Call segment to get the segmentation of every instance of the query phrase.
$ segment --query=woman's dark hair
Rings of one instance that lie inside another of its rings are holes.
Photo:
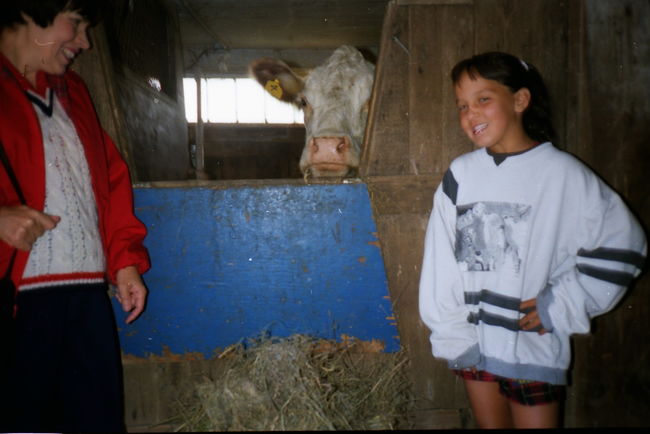
[[[476,79],[477,75],[485,79],[497,81],[510,89],[513,93],[522,88],[526,88],[530,91],[531,99],[528,107],[524,112],[522,120],[524,129],[527,135],[532,139],[541,142],[552,141],[557,137],[552,123],[548,91],[540,74],[534,66],[521,60],[513,55],[501,52],[487,52],[461,61],[452,68],[451,77],[453,84],[457,85],[463,73],[467,73],[470,79]]]
[[[0,30],[22,24],[26,24],[21,13],[30,17],[35,23],[41,27],[46,27],[53,23],[55,17],[61,12],[70,11],[76,11],[86,20],[92,25],[97,24],[104,1],[92,0],[2,0],[3,4],[0,16]]]

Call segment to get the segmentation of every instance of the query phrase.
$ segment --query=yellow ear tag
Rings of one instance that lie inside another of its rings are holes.
[[[273,96],[278,99],[282,99],[281,98],[283,94],[283,90],[278,79],[273,79],[275,80],[270,80],[266,82],[265,86],[265,90],[268,92]]]

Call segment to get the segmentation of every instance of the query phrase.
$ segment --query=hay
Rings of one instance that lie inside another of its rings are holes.
[[[227,363],[215,378],[205,380],[196,385],[194,395],[180,403],[179,431],[260,431],[283,430],[297,431],[318,430],[357,430],[409,428],[406,418],[413,404],[405,371],[407,362],[404,352],[384,353],[379,351],[377,343],[346,339],[341,343],[325,340],[317,340],[300,334],[282,339],[259,339],[228,348],[219,358]]]

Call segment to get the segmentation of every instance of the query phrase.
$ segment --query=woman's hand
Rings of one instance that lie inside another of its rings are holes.
[[[35,242],[45,231],[53,229],[60,222],[60,217],[46,214],[24,205],[12,207],[0,207],[0,239],[11,246],[20,250],[29,251]]]
[[[543,327],[536,308],[536,298],[524,301],[520,305],[520,311],[526,313],[524,317],[519,320],[519,325],[521,329],[527,331],[532,330],[536,330],[539,335],[542,335],[548,332]]]
[[[117,292],[116,296],[122,307],[125,312],[131,312],[125,321],[128,324],[132,322],[141,314],[144,309],[147,295],[147,290],[136,267],[134,266],[128,266],[118,271],[116,275]]]

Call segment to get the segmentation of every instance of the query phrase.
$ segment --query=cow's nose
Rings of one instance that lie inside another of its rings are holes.
[[[341,138],[337,146],[336,145],[336,149],[338,153],[342,153],[346,151],[349,147],[349,145],[345,139],[343,138]]]
[[[347,140],[343,137],[317,137],[312,141],[311,150],[312,154],[316,154],[320,152],[332,153],[336,153],[341,154],[346,152],[349,148],[349,144]]]
[[[301,159],[301,168],[304,174],[305,168],[309,168],[310,173],[315,177],[342,176],[347,175],[351,167],[358,167],[358,160],[354,151],[354,147],[349,137],[345,136],[323,136],[319,137],[311,137]]]

